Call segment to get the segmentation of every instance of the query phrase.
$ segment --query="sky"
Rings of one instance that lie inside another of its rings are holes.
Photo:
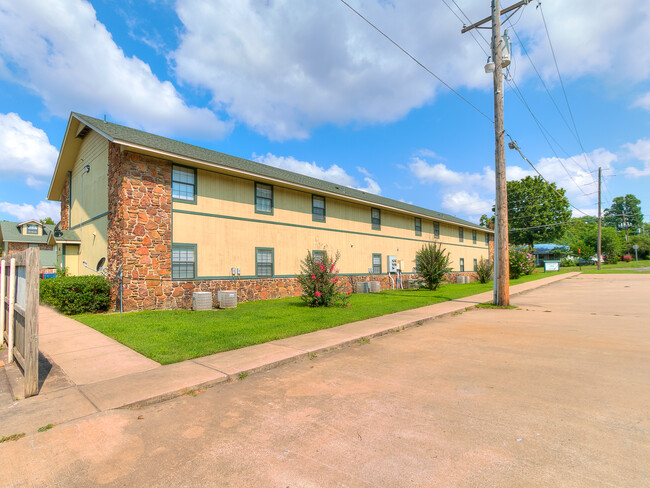
[[[109,0],[0,0],[0,220],[59,219],[59,203],[45,199],[71,111],[78,112],[240,157],[320,178],[477,222],[494,204],[494,146],[492,74],[485,74],[490,30],[460,34],[462,26],[490,16],[490,0],[347,0],[349,4],[413,57],[406,54],[339,0]],[[512,43],[510,65],[505,71],[504,110],[505,130],[543,177],[566,190],[574,216],[597,215],[597,167],[603,170],[603,210],[617,196],[633,193],[641,200],[646,222],[650,216],[650,2],[590,0],[535,0],[503,23]],[[517,151],[506,149],[507,178],[511,180],[537,174]],[[502,9],[515,1],[502,1]]]

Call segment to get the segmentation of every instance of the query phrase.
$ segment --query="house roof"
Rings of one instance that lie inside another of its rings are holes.
[[[48,234],[48,244],[53,246],[53,245],[61,243],[64,244],[80,244],[81,240],[78,235],[74,230],[60,230],[56,236],[53,230]]]
[[[281,185],[306,187],[312,191],[330,194],[348,200],[356,200],[367,204],[379,206],[464,226],[490,233],[494,232],[476,224],[453,216],[348,187],[244,159],[120,125],[73,112],[71,114],[55,171],[48,194],[48,199],[58,201],[65,181],[65,173],[72,169],[76,152],[81,142],[77,135],[84,133],[86,127],[95,131],[110,141],[129,147],[135,152],[146,153],[192,165],[204,165],[208,167],[215,167],[260,178]]]
[[[2,220],[4,221],[0,221],[0,236],[2,241],[11,242],[40,243],[47,243],[48,238],[48,234],[55,226],[45,224],[43,227],[44,228],[43,235],[39,236],[33,235],[24,235],[19,231],[18,227],[24,223],[11,222]],[[38,221],[34,221],[40,225],[41,225]]]

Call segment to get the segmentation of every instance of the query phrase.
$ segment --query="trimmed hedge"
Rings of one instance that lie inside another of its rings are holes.
[[[45,279],[40,280],[40,300],[56,308],[65,314],[70,315],[82,313],[94,313],[108,310],[110,303],[110,283],[104,276],[70,276]]]

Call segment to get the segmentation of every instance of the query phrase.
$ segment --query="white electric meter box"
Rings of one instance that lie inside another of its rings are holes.
[[[394,256],[387,256],[387,269],[389,273],[397,273],[398,269],[399,269],[397,260],[396,256],[392,255]]]

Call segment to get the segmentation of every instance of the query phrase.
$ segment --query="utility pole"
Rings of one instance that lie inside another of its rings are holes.
[[[503,10],[500,9],[500,0],[492,0],[491,9],[492,16],[468,26],[464,26],[460,33],[467,32],[484,24],[491,20],[491,26],[492,32],[491,41],[492,59],[494,63],[493,81],[494,87],[495,164],[495,181],[496,199],[495,218],[494,285],[494,304],[500,306],[509,306],[509,267],[507,193],[505,161],[505,135],[503,117],[503,91],[502,54],[504,46],[504,41],[501,35],[501,15],[515,10],[529,3],[533,0],[523,0]]]
[[[597,243],[597,269],[600,270],[601,268],[601,166],[598,169],[598,220]]]

